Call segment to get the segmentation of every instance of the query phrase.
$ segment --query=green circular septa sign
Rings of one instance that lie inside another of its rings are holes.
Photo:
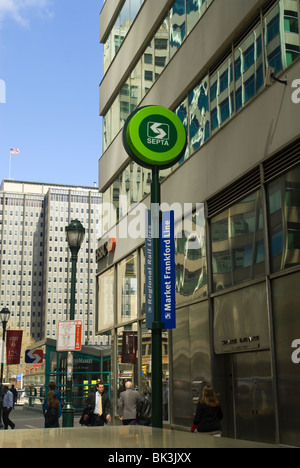
[[[168,109],[160,106],[147,106],[138,109],[129,116],[125,123],[123,130],[123,142],[125,149],[131,158],[140,165],[149,168],[156,166],[162,169],[170,167],[180,160],[185,151],[187,143],[187,135],[183,124],[177,115]]]

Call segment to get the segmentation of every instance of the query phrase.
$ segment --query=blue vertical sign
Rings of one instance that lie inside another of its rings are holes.
[[[154,313],[153,280],[153,265],[152,242],[152,232],[151,215],[151,211],[147,209],[146,214],[146,221],[145,225],[146,229],[145,236],[145,304],[146,322],[146,326],[148,329],[152,329],[152,325],[154,321]]]
[[[175,253],[174,230],[174,211],[170,211],[168,212],[163,212],[160,230],[160,260],[161,266],[160,271],[161,293],[161,320],[164,324],[164,329],[169,329],[176,328],[176,313],[175,290]]]

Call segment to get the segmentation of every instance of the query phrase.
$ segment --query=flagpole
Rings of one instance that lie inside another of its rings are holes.
[[[9,166],[9,179],[10,181],[11,169],[11,149],[10,151]]]
[[[9,167],[9,180],[11,180],[11,157],[12,155],[16,155],[20,153],[20,150],[16,148],[10,148],[10,152]]]

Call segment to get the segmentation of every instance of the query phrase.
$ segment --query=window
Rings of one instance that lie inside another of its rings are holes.
[[[175,112],[185,127],[186,133],[188,136],[188,105],[187,98],[176,110]],[[182,157],[178,164],[180,164],[187,158],[189,153],[189,149],[187,145],[187,147],[185,153]]]
[[[285,32],[290,32],[298,34],[299,32],[298,24],[298,20],[297,11],[295,11],[285,10],[284,23],[284,28]]]
[[[176,52],[181,45],[184,39],[186,34],[185,13],[185,0],[175,0],[174,4],[170,11],[170,49],[171,57]]]
[[[237,111],[259,92],[263,87],[264,82],[263,75],[262,44],[261,25],[259,24],[237,48],[234,53],[234,67],[235,77],[236,99],[236,109]]]
[[[300,168],[299,166],[268,185],[267,191],[268,205],[268,212],[270,227],[270,241],[271,271],[274,272],[295,266],[300,264],[300,182]]]
[[[191,215],[189,220],[186,215],[184,220],[177,223],[175,230],[175,272],[176,294],[176,304],[182,303],[188,300],[193,300],[207,296],[207,265],[205,243],[205,219],[203,205],[199,209]]]
[[[222,125],[227,119],[231,117],[234,112],[233,70],[231,58],[228,58],[212,75],[210,79],[210,91],[211,113],[211,127],[212,133]]]
[[[186,0],[186,4],[187,26],[187,32],[189,33],[193,28],[203,14],[206,8],[207,8],[206,4],[206,0]]]
[[[151,81],[152,83],[153,79],[153,72],[151,71],[145,70],[145,72],[144,77],[145,81]]]
[[[115,294],[114,287],[115,289],[114,272],[114,267],[105,272],[97,278],[98,302],[98,308],[99,312],[98,321],[98,330],[103,330],[110,327],[114,324],[114,300]]]
[[[135,319],[137,316],[137,253],[134,253],[126,258],[118,264],[117,271],[117,293],[118,315],[118,323],[123,323],[129,320]]]
[[[115,56],[122,44],[134,20],[137,15],[144,0],[126,0],[124,3],[119,15],[118,16],[110,34],[104,45],[103,50],[103,70],[105,74]]]
[[[218,215],[211,220],[212,258],[214,290],[217,291],[245,282],[263,275],[265,270],[264,265],[264,236],[262,206],[261,191],[258,191],[237,203],[227,210]]]
[[[266,39],[265,47],[266,65],[275,68],[275,74],[277,74],[288,66],[299,57],[300,52],[298,18],[298,0],[292,0],[288,2],[288,10],[284,9],[287,5],[285,1],[281,0],[266,16],[264,19],[264,35]]]
[[[134,323],[121,328],[117,329],[115,334],[113,334],[112,339],[117,341],[117,376],[127,376],[132,383],[134,387],[138,387],[137,374],[138,376],[138,358],[139,360],[137,345],[138,340],[137,331],[137,324]],[[118,381],[120,392],[124,389],[125,380],[118,377]]]
[[[153,55],[148,53],[145,53],[144,56],[144,63],[147,64],[152,64],[153,62]]]
[[[190,142],[190,152],[191,154],[198,148],[208,139],[210,135],[209,120],[209,105],[208,92],[209,94],[208,76],[206,76],[199,84],[189,95],[189,120]]]

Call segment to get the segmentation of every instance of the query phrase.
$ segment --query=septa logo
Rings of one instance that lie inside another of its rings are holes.
[[[170,136],[170,128],[168,124],[153,122],[149,122],[148,125],[147,130],[147,134],[148,138],[154,138],[162,140],[169,140]]]

